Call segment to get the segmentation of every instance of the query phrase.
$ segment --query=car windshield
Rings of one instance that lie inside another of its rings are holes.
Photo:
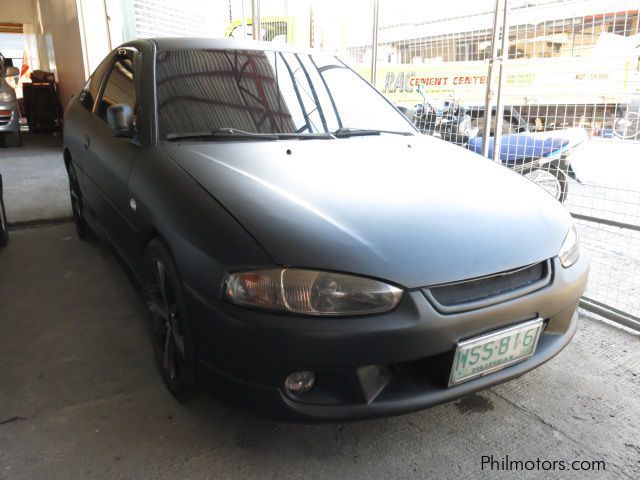
[[[271,135],[282,134],[277,138],[289,138],[293,135],[303,137],[338,132],[338,136],[366,135],[384,133],[415,134],[412,125],[365,81],[334,57],[327,54],[307,54],[270,51],[199,49],[158,51],[156,74],[159,134],[161,139],[196,138],[206,137],[208,132],[216,132],[211,138],[245,138],[251,134]],[[243,132],[243,136],[219,135],[220,131],[232,131]]]

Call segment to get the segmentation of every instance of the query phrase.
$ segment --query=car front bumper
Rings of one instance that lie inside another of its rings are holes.
[[[419,290],[407,291],[397,309],[384,315],[344,318],[311,318],[249,310],[220,301],[212,303],[187,286],[187,305],[191,316],[198,358],[196,375],[201,386],[233,405],[270,418],[297,421],[341,421],[400,414],[446,402],[515,378],[551,359],[569,343],[577,328],[577,304],[586,284],[589,262],[584,254],[572,268],[565,269],[553,258],[553,278],[547,287],[524,296],[492,306],[455,314],[440,314]],[[487,375],[452,387],[447,386],[456,343],[538,317],[546,320],[535,354],[524,361]],[[295,395],[284,390],[284,378],[298,369],[316,371],[316,384],[308,393]]]
[[[20,130],[20,111],[17,102],[0,102],[0,133],[10,132],[15,133]]]

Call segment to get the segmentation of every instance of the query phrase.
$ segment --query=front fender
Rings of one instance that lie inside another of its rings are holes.
[[[167,245],[174,257],[183,283],[186,287],[199,292],[203,297],[211,299],[218,297],[229,266],[272,266],[273,262],[258,243],[230,213],[211,195],[159,148],[147,148],[135,161],[129,181],[130,190],[137,202],[136,221],[139,232],[139,241],[134,257],[138,261],[134,267],[138,274],[142,274],[142,261],[146,245],[150,239],[159,236]]]

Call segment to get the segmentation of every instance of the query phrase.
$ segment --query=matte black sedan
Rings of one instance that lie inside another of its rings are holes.
[[[177,398],[185,398],[198,384],[239,405],[267,416],[303,420],[353,419],[409,412],[456,398],[518,376],[552,358],[568,343],[576,330],[576,307],[586,282],[588,264],[567,211],[543,190],[507,169],[443,141],[419,135],[407,119],[365,81],[332,55],[258,43],[203,39],[150,39],[131,42],[117,49],[104,60],[66,111],[64,142],[74,216],[81,237],[92,232],[109,240],[141,281],[150,313],[150,329],[156,360],[166,386]]]

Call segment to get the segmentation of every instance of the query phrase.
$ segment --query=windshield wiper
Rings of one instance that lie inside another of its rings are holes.
[[[164,137],[169,141],[174,141],[184,139],[221,139],[226,140],[230,139],[245,140],[270,140],[307,139],[327,139],[334,138],[332,134],[326,133],[266,133],[250,132],[233,128],[221,128],[206,132],[169,133]]]
[[[385,134],[390,134],[406,136],[411,136],[415,134],[411,132],[371,129],[347,128],[340,128],[331,134],[337,138],[346,138],[356,136],[371,136]]]
[[[284,140],[297,139],[301,140],[310,139],[322,139],[345,138],[357,136],[369,136],[385,134],[390,134],[406,136],[415,135],[411,132],[370,129],[348,128],[340,128],[333,132],[307,133],[266,133],[250,132],[234,128],[220,128],[212,131],[175,133],[170,133],[166,134],[165,139],[169,141],[175,141],[184,139],[189,140],[217,139],[226,140],[232,139],[239,140]]]

